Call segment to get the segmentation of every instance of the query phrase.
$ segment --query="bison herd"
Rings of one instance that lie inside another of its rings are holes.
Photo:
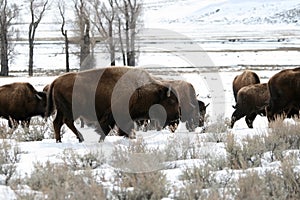
[[[127,137],[134,138],[134,123],[140,121],[156,121],[159,127],[174,126],[180,122],[178,121],[186,122],[187,127],[191,132],[198,126],[202,126],[204,122],[204,118],[206,107],[203,102],[198,100],[193,86],[189,83],[185,81],[175,81],[165,80],[152,76],[145,70],[140,68],[122,67],[111,67],[107,68],[101,68],[78,72],[72,72],[62,75],[57,78],[50,84],[45,86],[42,92],[38,92],[28,83],[16,83],[4,85],[0,87],[0,116],[9,120],[9,126],[13,127],[20,121],[28,126],[32,116],[38,116],[47,117],[54,116],[53,125],[56,142],[61,142],[60,129],[64,123],[76,136],[81,143],[85,139],[74,125],[74,120],[80,118],[87,122],[95,124],[97,130],[101,136],[99,140],[103,140],[115,126],[118,127],[118,134]]]
[[[80,142],[84,141],[83,136],[74,125],[74,120],[79,118],[96,125],[97,130],[101,136],[99,141],[104,140],[111,130],[117,127],[119,135],[134,138],[134,130],[137,124],[143,124],[154,121],[159,129],[167,126],[175,128],[179,121],[186,122],[186,128],[190,131],[194,131],[196,127],[203,126],[207,105],[198,99],[193,85],[185,81],[179,80],[165,80],[152,76],[145,69],[126,67],[111,67],[94,69],[80,72],[72,72],[59,76],[50,84],[45,86],[43,92],[36,91],[30,83],[14,83],[0,86],[0,116],[8,120],[9,127],[13,128],[20,123],[24,126],[29,126],[31,117],[36,116],[49,117],[54,116],[53,125],[56,142],[61,142],[60,128],[65,124],[76,136]],[[275,120],[276,116],[283,115],[287,117],[299,116],[300,93],[296,92],[300,90],[300,68],[283,70],[271,77],[268,83],[261,83],[258,75],[251,71],[247,70],[233,79],[233,92],[236,103],[231,119],[231,128],[235,122],[245,116],[246,122],[249,128],[253,128],[253,121],[257,115],[267,116],[269,121]]]
[[[235,110],[232,115],[231,120],[231,128],[233,127],[235,122],[245,116],[245,120],[249,128],[253,128],[253,121],[257,115],[267,116],[269,122],[274,120],[278,117],[299,117],[300,95],[298,92],[300,88],[300,68],[296,68],[292,69],[284,69],[272,76],[267,83],[260,83],[258,75],[251,71],[247,70],[234,78],[233,85],[233,93],[237,104],[233,107]]]

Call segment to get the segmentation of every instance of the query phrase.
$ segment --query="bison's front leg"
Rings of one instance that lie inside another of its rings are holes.
[[[229,127],[233,128],[234,125],[236,121],[237,121],[246,115],[247,114],[243,114],[245,113],[240,110],[240,109],[236,109],[233,113],[231,119],[231,126]]]
[[[253,128],[253,122],[255,119],[257,115],[256,113],[251,113],[251,114],[246,116],[245,119],[246,122],[248,127],[251,128]]]
[[[99,141],[99,143],[104,141],[105,138],[111,130],[115,125],[115,121],[112,114],[110,110],[109,110],[105,112],[105,113],[98,122],[99,122],[98,127],[97,125],[96,131],[100,136],[98,143]]]

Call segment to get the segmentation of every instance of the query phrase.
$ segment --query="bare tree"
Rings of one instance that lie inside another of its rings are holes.
[[[119,24],[120,30],[123,25],[123,29],[125,33],[125,50],[121,50],[126,53],[124,53],[124,55],[126,54],[126,59],[122,59],[126,61],[125,65],[134,66],[135,66],[136,52],[136,35],[138,31],[137,28],[137,24],[140,19],[139,17],[140,17],[142,9],[142,5],[141,1],[137,0],[115,0],[115,1],[120,12],[119,15]],[[121,45],[123,44],[122,42]]]
[[[58,6],[61,18],[62,18],[61,31],[62,35],[64,36],[65,46],[66,62],[66,72],[69,72],[70,71],[69,62],[69,41],[68,37],[67,30],[65,30],[65,26],[66,22],[65,17],[65,6],[64,2],[60,1],[59,3],[58,1]]]
[[[80,33],[80,68],[81,70],[89,67],[86,60],[90,53],[91,40],[90,39],[90,17],[89,10],[88,6],[84,0],[74,0],[75,6],[75,13],[77,18],[76,20]]]
[[[0,0],[0,26],[1,56],[1,70],[0,75],[3,76],[8,76],[9,72],[9,55],[11,54],[12,50],[9,43],[10,31],[14,31],[11,27],[13,19],[17,18],[17,17],[19,13],[18,8],[16,4],[8,4],[7,0]]]
[[[46,7],[48,3],[48,0],[44,1],[40,1],[38,2],[35,0],[30,0],[30,7],[31,21],[29,25],[29,30],[28,34],[29,38],[29,76],[33,76],[33,57],[34,43],[36,30],[43,17],[46,10]]]
[[[91,3],[94,9],[94,20],[92,20],[93,25],[95,26],[99,33],[101,37],[105,42],[107,44],[106,47],[110,54],[110,58],[111,66],[115,66],[115,45],[116,35],[114,32],[115,24],[114,26],[116,15],[115,9],[116,11],[114,0],[107,0],[107,4],[103,3],[103,1],[99,0],[91,0]]]

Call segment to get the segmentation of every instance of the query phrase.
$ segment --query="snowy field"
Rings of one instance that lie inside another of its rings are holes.
[[[299,13],[300,5],[299,1],[286,1],[272,0],[264,1],[254,0],[250,1],[228,0],[178,0],[174,1],[148,0],[145,4],[144,18],[145,30],[141,33],[139,41],[141,53],[137,64],[153,74],[168,79],[182,79],[192,83],[200,100],[206,104],[210,103],[207,109],[207,127],[221,119],[225,121],[230,118],[233,111],[234,99],[232,89],[232,82],[235,76],[239,74],[245,69],[251,69],[258,74],[262,82],[267,82],[270,77],[284,68],[290,68],[299,65],[300,29],[300,16],[294,13]],[[85,154],[97,150],[102,151],[107,159],[106,163],[95,169],[95,173],[105,173],[104,184],[110,187],[109,181],[114,174],[116,168],[109,159],[116,146],[126,148],[130,144],[129,139],[116,136],[107,136],[104,142],[98,143],[99,137],[91,127],[80,128],[79,122],[76,125],[86,140],[79,144],[73,133],[65,127],[62,143],[57,144],[53,138],[48,138],[41,141],[25,142],[18,142],[8,139],[12,144],[16,144],[21,150],[20,159],[17,165],[17,177],[24,177],[32,172],[35,163],[40,162],[62,163],[61,159],[66,149],[73,149],[76,153]],[[208,138],[215,137],[216,134],[224,135],[233,134],[240,142],[248,136],[260,135],[266,133],[269,129],[266,117],[257,116],[254,122],[254,129],[249,129],[243,118],[236,123],[233,129],[228,128],[221,133],[211,132],[202,133],[202,127],[197,128],[195,132],[188,132],[185,128],[184,124],[180,124],[175,133],[170,133],[167,129],[160,131],[137,132],[137,137],[142,138],[149,147],[162,148],[172,139],[191,138],[191,144],[200,146],[201,157],[220,157],[227,158],[224,142],[206,142]],[[15,82],[29,82],[38,90],[42,90],[45,85],[51,83],[56,77],[43,74],[46,70],[60,70],[64,68],[63,41],[46,41],[40,40],[35,47],[35,70],[40,70],[41,74],[31,77],[26,76],[27,59],[28,55],[26,42],[18,42],[14,48],[18,52],[11,67],[13,77],[0,78],[0,85]],[[189,159],[169,162],[163,170],[170,184],[177,188],[183,185],[179,177],[185,169],[205,161],[199,159]],[[37,37],[41,39],[46,34],[50,34],[54,39],[59,37],[59,27],[53,27],[53,11],[46,15],[46,22],[38,30]],[[0,176],[0,199],[17,199],[10,186],[4,186],[4,177]],[[269,169],[277,169],[280,165],[277,161],[273,162],[266,158],[261,166],[252,170],[263,171]],[[97,63],[102,66],[108,64],[107,57],[100,46],[96,50]],[[225,170],[216,171],[220,180],[228,175],[237,176],[242,173],[241,170]],[[72,69],[78,69],[78,58],[72,54],[71,61]],[[22,34],[26,36],[26,25],[20,27]],[[78,51],[77,46],[71,46],[72,53]],[[171,190],[171,194],[165,198],[172,199],[175,190]],[[299,156],[294,168],[300,167]],[[161,170],[160,166],[153,166],[152,170]],[[0,120],[5,125],[7,120]],[[51,128],[46,135],[51,135]],[[285,121],[294,123],[293,119]],[[47,123],[51,127],[51,119]],[[51,32],[48,30],[51,23]],[[16,130],[22,132],[20,128]]]

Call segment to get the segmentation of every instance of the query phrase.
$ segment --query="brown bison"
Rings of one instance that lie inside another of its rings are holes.
[[[163,81],[169,84],[172,88],[172,89],[176,91],[178,95],[179,104],[180,108],[180,121],[182,122],[186,122],[186,126],[189,131],[193,131],[197,127],[200,125],[203,126],[204,118],[204,116],[200,116],[199,107],[199,105],[195,91],[195,90],[192,84],[186,81],[182,80],[173,80],[169,81]]]
[[[270,97],[269,104],[266,109],[267,111],[267,116],[269,121],[274,120],[277,115],[286,115],[287,117],[291,117],[295,115],[299,116],[300,102],[300,68],[296,68],[292,69],[286,69],[279,72],[271,77],[268,82],[268,88],[270,93]]]
[[[238,75],[234,78],[232,86],[233,86],[233,91],[235,100],[237,103],[237,94],[240,89],[245,86],[253,84],[257,84],[260,83],[260,80],[257,74],[249,70],[245,70],[242,74]]]
[[[28,127],[30,123],[31,117],[36,116],[40,116],[44,117],[46,106],[46,94],[43,92],[39,92],[35,90],[33,86],[30,83],[22,82],[15,83],[4,85],[0,87],[0,116],[8,120],[9,127],[11,128],[17,125],[21,120],[22,125]]]
[[[249,85],[242,88],[238,91],[237,96],[237,102],[235,106],[234,105],[235,110],[232,115],[231,120],[231,128],[233,127],[235,122],[245,116],[246,116],[245,120],[249,128],[253,128],[253,122],[256,116],[259,115],[264,115],[265,117],[265,108],[268,104],[269,100],[269,93],[268,88],[266,83],[262,83],[264,84],[259,84]]]
[[[186,128],[190,131],[194,131],[196,127],[205,125],[204,124],[204,119],[206,112],[206,107],[209,105],[205,105],[202,101],[197,100],[197,96],[196,95],[195,90],[192,84],[186,81],[182,80],[164,80],[166,81],[161,81],[171,86],[173,90],[175,90],[178,95],[179,104],[180,108],[180,120],[174,121],[172,123],[168,124],[166,124],[170,126],[172,133],[176,130],[177,125],[179,121],[184,122],[186,122]],[[137,124],[139,127],[144,126],[144,130],[147,130],[153,128],[160,130],[161,126],[155,122],[151,122],[147,121],[137,121]]]
[[[100,140],[104,140],[105,137],[116,124],[119,129],[120,135],[132,137],[132,131],[134,127],[134,121],[141,119],[155,119],[163,123],[167,124],[179,118],[179,104],[175,92],[170,89],[168,85],[153,78],[149,73],[144,70],[139,68],[121,67],[110,67],[108,68],[96,69],[75,73],[68,73],[55,79],[50,86],[48,93],[48,100],[46,116],[50,116],[56,108],[56,115],[53,122],[56,141],[61,143],[60,128],[65,123],[75,134],[81,143],[84,140],[81,134],[75,127],[73,123],[79,116],[89,121],[97,121],[99,125],[98,129],[101,135]]]

